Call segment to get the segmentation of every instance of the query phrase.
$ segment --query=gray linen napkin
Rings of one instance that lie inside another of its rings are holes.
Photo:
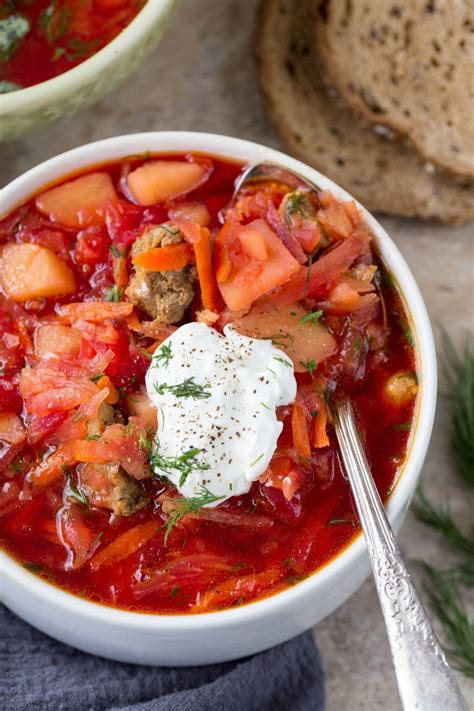
[[[54,640],[31,627],[0,604],[0,710],[5,711],[207,711],[324,711],[324,675],[319,654],[310,631],[266,652],[237,661],[201,667],[177,668],[159,668],[131,665],[110,661],[80,652]]]

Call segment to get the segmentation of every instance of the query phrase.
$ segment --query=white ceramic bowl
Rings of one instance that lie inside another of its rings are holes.
[[[134,71],[160,38],[173,9],[177,6],[179,0],[147,0],[145,6],[127,26],[114,39],[88,59],[64,73],[36,85],[5,94],[0,95],[0,141],[31,130],[39,126],[69,114],[100,99],[115,88]]]
[[[164,665],[197,665],[234,659],[260,651],[282,642],[306,630],[336,609],[357,589],[369,573],[369,563],[363,536],[359,537],[338,556],[313,575],[291,588],[266,599],[233,609],[198,615],[152,615],[118,610],[81,599],[57,588],[32,574],[3,552],[2,594],[5,604],[25,620],[53,637],[85,651],[125,662]],[[339,198],[347,200],[350,196],[326,177],[298,161],[276,151],[251,142],[219,135],[187,132],[156,132],[117,137],[86,145],[64,153],[34,168],[7,186],[2,197],[2,212],[9,211],[51,181],[80,168],[142,152],[201,151],[245,162],[271,160],[297,172],[324,188],[328,188]],[[400,288],[415,336],[420,388],[415,429],[410,442],[408,457],[387,505],[388,516],[395,529],[399,528],[418,480],[431,433],[436,399],[436,360],[432,333],[425,306],[412,274],[398,250],[380,224],[364,209],[364,215],[374,235],[378,251]]]

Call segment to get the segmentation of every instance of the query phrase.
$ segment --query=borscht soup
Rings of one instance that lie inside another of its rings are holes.
[[[234,182],[245,166],[209,154],[133,155],[70,175],[44,188],[0,220],[0,536],[4,549],[29,571],[75,595],[121,609],[165,614],[213,612],[258,600],[296,585],[341,553],[360,532],[348,482],[341,470],[332,420],[332,404],[347,396],[353,403],[368,459],[381,497],[386,500],[406,459],[418,390],[413,337],[399,292],[374,248],[371,232],[355,203],[338,200],[333,194],[269,181],[252,184],[233,198]]]
[[[0,4],[0,94],[35,85],[62,74],[90,57],[107,44],[125,28],[144,6],[146,0],[8,0]]]

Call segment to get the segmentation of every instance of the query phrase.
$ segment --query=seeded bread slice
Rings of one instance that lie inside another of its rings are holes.
[[[460,186],[446,176],[427,170],[421,160],[398,142],[393,142],[360,125],[350,110],[328,91],[322,81],[318,58],[314,51],[316,4],[314,0],[263,0],[260,10],[256,36],[260,83],[269,114],[291,153],[307,163],[315,167],[346,188],[370,210],[397,215],[435,219],[449,223],[464,223],[474,218],[474,190],[468,186]]]
[[[330,82],[354,110],[373,124],[381,124],[409,138],[422,157],[465,180],[474,180],[474,4],[472,0],[340,0],[323,0],[316,32],[319,53]]]

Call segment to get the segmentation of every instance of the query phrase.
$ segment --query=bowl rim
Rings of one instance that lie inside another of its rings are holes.
[[[75,85],[91,81],[95,76],[103,71],[131,46],[138,42],[154,21],[171,10],[181,0],[147,0],[146,3],[131,21],[116,37],[86,60],[57,76],[34,85],[1,95],[0,116],[22,110],[27,104],[38,105],[46,99],[50,102],[58,100],[61,95],[71,92]]]
[[[74,615],[110,625],[117,625],[138,631],[152,631],[171,632],[203,630],[217,625],[226,629],[268,618],[296,607],[311,593],[316,598],[317,594],[351,567],[362,562],[367,555],[364,537],[360,534],[324,566],[293,587],[240,607],[199,614],[163,614],[124,610],[86,600],[48,582],[27,570],[4,550],[4,573],[18,584],[52,607],[58,607]],[[150,151],[157,153],[200,152],[242,162],[269,160],[294,170],[323,188],[330,189],[339,199],[354,199],[349,193],[318,171],[281,152],[254,142],[218,134],[183,131],[159,131],[116,136],[80,146],[52,158],[34,167],[11,182],[3,190],[4,205],[9,203],[8,212],[32,196],[37,190],[67,174],[73,175],[86,167],[93,167],[134,154]],[[362,211],[373,234],[381,257],[395,278],[415,337],[415,348],[420,385],[415,424],[410,438],[408,452],[386,506],[387,515],[391,521],[405,513],[415,488],[427,450],[434,418],[437,386],[436,357],[432,330],[425,304],[413,275],[395,244],[381,225],[359,202],[355,201]]]

